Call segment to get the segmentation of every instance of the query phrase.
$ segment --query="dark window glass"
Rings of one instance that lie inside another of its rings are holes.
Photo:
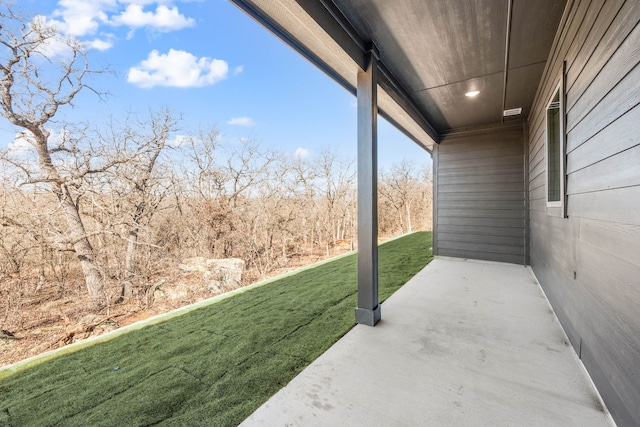
[[[561,115],[559,97],[559,92],[556,93],[547,110],[547,174],[548,202],[556,202],[561,200],[561,136],[560,121]]]

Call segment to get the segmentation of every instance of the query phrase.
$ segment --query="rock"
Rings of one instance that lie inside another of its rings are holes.
[[[242,274],[245,264],[244,260],[237,258],[231,258],[227,259],[210,259],[206,260],[207,271],[202,275],[206,283],[207,291],[216,293],[226,289],[235,289],[241,285]]]
[[[184,272],[201,272],[204,283],[205,290],[210,293],[219,293],[231,289],[235,289],[241,285],[242,275],[245,264],[244,260],[238,258],[216,259],[207,259],[203,257],[193,257],[182,260],[178,268]]]
[[[192,272],[196,271],[203,272],[207,271],[207,259],[203,257],[194,257],[190,258],[183,259],[181,264],[177,267],[184,272]]]
[[[168,299],[173,300],[177,300],[185,298],[189,295],[190,287],[183,283],[168,283],[159,287],[154,291],[153,296],[154,300]]]
[[[196,277],[202,280],[188,280],[188,285],[180,282],[176,283],[165,283],[154,285],[150,290],[150,294],[154,301],[169,300],[173,301],[180,300],[184,300],[194,295],[208,294],[215,295],[241,286],[242,275],[245,264],[244,260],[238,258],[218,259],[207,259],[203,257],[190,257],[182,260],[178,267],[183,272],[189,274],[190,278]]]

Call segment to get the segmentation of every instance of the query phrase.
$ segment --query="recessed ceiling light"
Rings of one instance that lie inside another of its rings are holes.
[[[481,92],[477,90],[473,90],[468,92],[467,93],[466,91],[465,96],[470,97],[474,97],[476,96]]]

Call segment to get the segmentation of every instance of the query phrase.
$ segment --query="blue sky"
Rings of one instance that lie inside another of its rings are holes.
[[[107,64],[115,74],[97,77],[91,84],[110,93],[105,102],[99,102],[93,94],[86,92],[76,100],[76,108],[63,110],[66,119],[95,121],[96,118],[123,115],[127,112],[146,112],[151,108],[165,106],[183,115],[183,126],[193,128],[215,124],[225,138],[252,137],[283,152],[318,152],[322,147],[331,146],[342,156],[356,158],[356,119],[355,98],[227,0],[180,1],[166,0],[70,0],[48,1],[27,0],[19,3],[28,13],[42,16],[68,34],[76,37],[92,46],[90,60],[97,65]],[[430,155],[386,122],[379,120],[379,164],[383,168],[405,159],[427,166],[431,163]],[[7,134],[8,124],[3,122],[0,127]],[[0,147],[10,143],[6,136]]]

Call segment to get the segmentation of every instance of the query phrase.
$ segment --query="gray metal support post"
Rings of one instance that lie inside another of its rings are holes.
[[[358,160],[357,166],[358,204],[358,305],[356,309],[356,323],[373,326],[381,319],[381,310],[378,301],[378,263],[377,230],[378,226],[377,209],[377,72],[378,50],[373,46],[366,54],[366,69],[358,72],[357,80]]]

